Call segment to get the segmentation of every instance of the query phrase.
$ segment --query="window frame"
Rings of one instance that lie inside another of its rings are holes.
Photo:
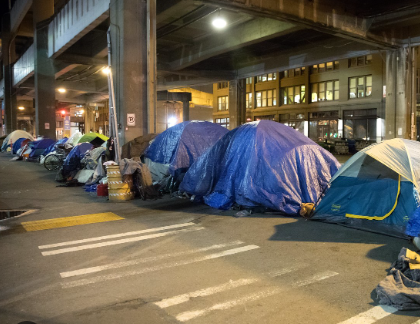
[[[349,83],[349,89],[348,87],[349,92],[348,96],[349,100],[354,99],[358,99],[371,97],[372,96],[373,88],[373,76],[371,75],[361,75],[363,76],[358,76],[350,77],[349,80],[348,85]],[[354,80],[354,84],[352,86],[352,84],[353,79]],[[352,92],[354,95],[354,97],[351,96]],[[369,89],[369,95],[368,93],[367,95],[368,91]]]

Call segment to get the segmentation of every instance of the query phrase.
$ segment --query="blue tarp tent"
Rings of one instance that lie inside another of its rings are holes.
[[[145,152],[145,157],[156,163],[169,165],[169,173],[175,177],[181,173],[185,172],[198,157],[224,135],[228,132],[228,130],[214,123],[203,121],[186,121],[170,128],[157,136]]]
[[[359,152],[347,161],[331,180],[330,187],[316,209],[312,219],[320,220],[401,237],[420,235],[420,217],[415,217],[414,212],[419,205],[420,163],[420,142],[401,139],[393,139],[372,145]]]
[[[229,132],[195,162],[186,174],[180,186],[180,190],[192,194],[204,197],[204,202],[213,207],[223,209],[229,209],[234,203],[247,207],[263,206],[272,210],[277,210],[290,215],[295,215],[299,213],[301,203],[315,203],[332,176],[339,169],[339,163],[330,153],[305,136],[290,127],[271,121],[263,120],[245,124]]]
[[[30,145],[32,149],[31,153],[29,154],[29,158],[36,158],[40,156],[44,151],[47,148],[52,144],[56,143],[55,142],[54,140],[46,138],[32,142]]]
[[[20,138],[15,142],[14,141],[13,146],[12,153],[14,154],[18,153],[17,152],[21,147],[22,142],[27,138]]]
[[[57,146],[60,145],[65,144],[67,140],[67,137],[64,137],[64,138],[57,141],[58,142],[53,143],[49,146],[43,151],[42,155],[46,156],[48,154],[56,150]]]
[[[80,162],[87,152],[91,150],[93,147],[93,145],[89,143],[83,143],[75,146],[66,157],[66,158],[63,164],[63,176],[65,177],[69,176],[70,172],[77,170],[81,168],[81,164]]]

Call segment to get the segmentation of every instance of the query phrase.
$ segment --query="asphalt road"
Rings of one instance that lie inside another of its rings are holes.
[[[326,324],[351,323],[408,324],[419,323],[420,312],[398,312],[378,306],[374,289],[386,275],[386,271],[402,247],[414,248],[406,241],[386,236],[292,217],[281,217],[277,215],[258,214],[239,218],[233,217],[234,211],[223,212],[184,200],[166,197],[156,201],[135,200],[123,203],[111,203],[104,198],[85,193],[81,187],[70,188],[56,187],[53,174],[33,163],[9,161],[11,156],[3,153],[0,157],[0,209],[33,210],[29,214],[0,222],[0,324],[15,324],[25,320],[37,323],[90,323],[233,323],[297,323]],[[28,231],[22,223],[76,216],[111,212],[121,219],[49,229]]]

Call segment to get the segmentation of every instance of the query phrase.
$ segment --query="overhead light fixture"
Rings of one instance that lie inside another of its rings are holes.
[[[175,117],[169,117],[168,120],[168,127],[171,127],[177,124],[177,118]]]
[[[20,110],[24,110],[26,108],[22,106],[19,106],[18,109]]]
[[[57,91],[61,93],[65,93],[66,91],[66,89],[64,88],[58,88]]]
[[[103,68],[102,71],[104,74],[108,75],[109,74],[111,70],[110,70],[109,66],[107,66]]]
[[[227,26],[227,22],[224,18],[220,16],[220,10],[219,10],[215,19],[213,19],[212,24],[216,29],[222,29],[226,27]]]

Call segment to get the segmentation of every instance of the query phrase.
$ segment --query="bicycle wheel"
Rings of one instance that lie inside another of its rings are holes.
[[[58,170],[61,164],[61,159],[57,156],[53,154],[48,156],[47,156],[44,161],[44,167],[49,171],[53,171]]]

